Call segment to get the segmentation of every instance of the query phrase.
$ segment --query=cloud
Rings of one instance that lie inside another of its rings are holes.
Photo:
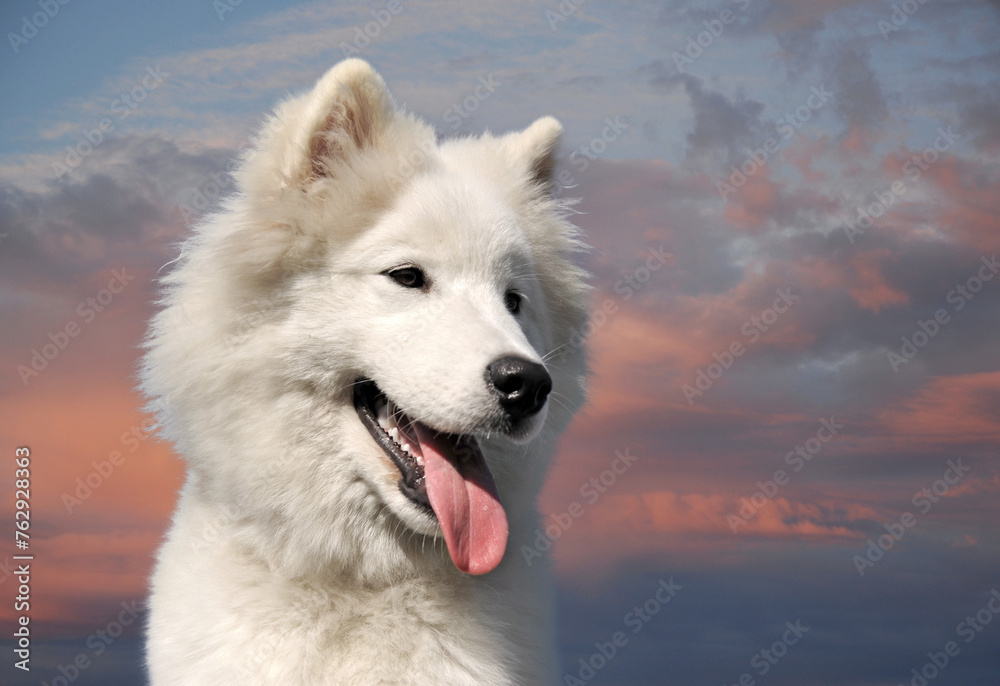
[[[905,441],[913,449],[930,450],[933,445],[987,444],[1000,442],[1000,372],[932,378],[917,394],[888,408],[881,413],[879,419],[890,433]]]
[[[885,248],[877,248],[872,250],[860,251],[849,257],[846,263],[808,259],[797,265],[798,277],[802,282],[823,290],[845,290],[851,298],[860,308],[877,313],[884,308],[909,304],[909,297],[905,292],[887,282],[884,272],[884,264],[898,260],[898,253]]]
[[[986,91],[979,84],[966,86],[964,94],[955,93],[960,88],[954,87],[949,95],[959,95],[959,110],[960,122],[958,126],[959,130],[969,133],[972,137],[972,143],[978,150],[995,154],[1000,147],[1000,122],[995,115],[1000,108],[1000,97],[995,94],[996,80],[992,89]],[[995,73],[996,67],[1000,62],[1000,51],[993,54],[992,69]]]
[[[704,559],[713,552],[739,545],[742,550],[753,541],[763,540],[810,546],[852,544],[863,537],[858,528],[863,522],[881,518],[871,506],[829,497],[814,501],[793,500],[782,496],[766,500],[762,506],[745,510],[746,521],[733,530],[728,517],[738,517],[744,502],[753,493],[680,493],[670,490],[644,490],[627,493],[615,490],[587,509],[579,522],[560,536],[555,547],[556,567],[561,575],[579,583],[590,585],[602,582],[618,571],[625,560],[668,560],[679,555]],[[598,560],[592,554],[596,548],[604,553]],[[546,519],[542,524],[550,525],[553,520]]]
[[[983,254],[1000,253],[1000,236],[996,230],[1000,217],[1000,196],[996,193],[1000,187],[1000,172],[967,159],[948,157],[941,159],[928,170],[927,175],[941,193],[937,210],[941,228],[951,237],[961,241]]]
[[[211,174],[224,174],[233,150],[205,149],[184,150],[176,143],[154,135],[109,139],[95,149],[72,173],[37,185],[31,181],[23,185],[12,181],[0,182],[0,232],[7,234],[0,251],[1,279],[24,289],[28,283],[41,287],[78,283],[82,276],[111,265],[120,266],[123,260],[133,266],[136,259],[149,266],[151,257],[162,265],[173,241],[183,232],[185,220],[179,207],[194,203],[194,193],[212,180]]]
[[[770,167],[765,164],[743,184],[735,195],[732,202],[726,205],[725,220],[754,234],[771,227],[777,210],[780,196],[780,188],[770,177]]]
[[[804,2],[792,0],[781,0],[773,3],[767,16],[767,20],[763,28],[774,32],[779,36],[820,27],[828,16],[861,4],[860,0],[808,0]]]
[[[102,626],[101,617],[115,617],[120,602],[145,599],[152,560],[181,483],[181,465],[167,445],[157,443],[149,436],[147,418],[137,409],[142,402],[130,388],[139,330],[125,336],[104,330],[105,339],[77,340],[53,368],[14,395],[0,395],[0,411],[9,420],[2,433],[9,445],[30,445],[32,488],[31,552],[37,557],[32,569],[32,590],[31,617],[39,625],[32,635],[39,639],[86,636]],[[16,615],[11,604],[0,608],[1,621],[14,623]],[[8,500],[2,515],[13,521],[13,503]],[[112,355],[94,355],[94,348],[114,348]]]
[[[586,501],[585,511],[552,547],[565,604],[562,631],[570,662],[591,652],[663,575],[675,573],[685,592],[627,646],[631,652],[601,674],[608,682],[649,683],[668,660],[680,683],[733,683],[786,619],[808,613],[818,628],[769,678],[779,683],[894,683],[906,675],[914,646],[936,646],[995,580],[1000,396],[994,341],[1000,337],[1000,281],[989,281],[958,312],[946,298],[1000,248],[995,111],[996,19],[987,8],[928,2],[906,28],[883,43],[873,24],[885,6],[788,0],[752,9],[682,77],[669,54],[718,10],[673,2],[659,6],[586,4],[553,31],[544,15],[556,2],[519,2],[471,8],[468,4],[414,2],[361,51],[381,70],[399,100],[450,134],[441,114],[491,71],[503,85],[462,124],[462,131],[514,129],[549,111],[564,120],[566,155],[600,136],[606,117],[622,116],[632,127],[585,166],[564,161],[578,185],[564,192],[583,197],[576,218],[596,250],[586,259],[595,285],[594,308],[613,305],[593,327],[591,401],[563,441],[540,505],[546,517]],[[169,446],[144,440],[81,506],[68,514],[61,498],[114,452],[142,419],[130,375],[155,293],[153,281],[187,227],[180,205],[192,206],[278,97],[312,84],[371,17],[371,8],[315,3],[224,26],[209,46],[128,59],[87,96],[29,118],[37,127],[0,160],[0,314],[15,325],[0,328],[0,410],[11,445],[29,435],[39,456],[39,555],[50,561],[38,612],[50,634],[86,637],[125,596],[140,593],[183,476]],[[972,463],[974,472],[926,515],[870,577],[859,579],[850,560],[869,536],[911,506],[913,492],[941,478],[947,459]],[[66,178],[55,181],[51,166],[110,110],[112,100],[156,63],[171,76]],[[137,279],[25,388],[15,370],[76,315],[76,306],[125,266]],[[734,536],[725,519],[785,462],[786,454],[816,435],[819,418],[837,418],[846,428]],[[776,118],[795,111],[814,84],[835,95],[732,195],[721,197],[716,184],[775,132]],[[844,222],[902,178],[908,190],[853,244],[844,233]],[[942,307],[952,319],[896,374],[886,358]],[[748,348],[697,402],[688,404],[681,390],[736,341]],[[962,138],[917,179],[907,178],[904,166],[950,124]],[[626,449],[641,459],[593,504],[580,491]],[[996,664],[970,654],[953,678],[970,683],[989,681]],[[764,330],[754,325],[786,285],[801,299]],[[647,267],[653,254],[669,254],[655,271]],[[586,583],[599,590],[576,596],[571,590]]]
[[[764,110],[764,104],[741,93],[731,98],[721,93],[707,89],[700,78],[690,74],[678,72],[660,59],[638,67],[636,74],[648,79],[649,83],[658,89],[670,90],[678,86],[682,88],[688,99],[692,115],[692,127],[686,134],[688,160],[697,163],[718,161],[719,157],[737,162],[742,161],[742,148],[755,144],[762,136],[761,114]]]
[[[861,41],[847,41],[832,58],[830,73],[833,83],[834,110],[839,115],[846,130],[845,149],[856,152],[872,141],[888,118],[889,113],[880,79],[871,66],[870,50]]]

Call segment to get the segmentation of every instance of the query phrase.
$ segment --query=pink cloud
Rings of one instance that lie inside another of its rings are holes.
[[[870,151],[873,144],[877,139],[877,135],[874,132],[868,131],[858,125],[852,125],[848,131],[841,144],[842,151],[850,156],[861,156],[861,159],[865,159],[865,155]]]
[[[757,233],[766,227],[768,221],[774,214],[778,206],[780,188],[769,178],[771,165],[765,164],[749,177],[736,194],[729,196],[729,202],[724,213],[725,220],[731,224],[750,233]]]
[[[816,139],[812,139],[799,135],[783,153],[783,157],[797,169],[802,176],[803,180],[810,183],[818,183],[826,180],[827,176],[822,170],[816,169],[813,165],[825,154],[829,151],[831,144],[829,136],[822,136]]]
[[[993,372],[934,378],[912,397],[906,399],[879,413],[878,422],[903,445],[911,444],[924,448],[929,444],[943,444],[958,445],[985,441],[1000,442],[1000,419],[996,412],[996,403],[988,401],[1000,392],[1000,372]]]
[[[2,433],[6,444],[31,448],[31,506],[30,551],[33,555],[31,618],[39,623],[39,636],[77,635],[97,629],[95,615],[104,605],[113,610],[120,602],[146,597],[149,568],[169,519],[181,480],[181,465],[167,445],[153,441],[147,417],[139,410],[140,400],[130,387],[129,377],[115,377],[106,366],[96,369],[105,373],[99,382],[80,371],[88,362],[86,356],[79,360],[66,359],[58,371],[49,370],[16,396],[0,398],[0,413],[8,420]],[[14,621],[13,605],[0,606],[0,621]],[[6,520],[13,521],[12,503],[8,502],[1,513]]]
[[[619,565],[630,559],[667,559],[681,555],[688,559],[709,555],[715,563],[736,563],[743,558],[746,543],[758,544],[763,541],[805,543],[827,545],[859,539],[862,534],[846,525],[852,522],[880,517],[874,508],[848,500],[828,496],[812,502],[780,497],[769,500],[734,534],[726,516],[738,512],[737,496],[719,493],[682,493],[670,490],[646,490],[632,493],[612,492],[585,511],[583,517],[561,535],[554,547],[557,573],[576,583],[594,583],[614,573]],[[602,550],[600,558],[594,556],[593,550]]]
[[[850,258],[849,271],[844,276],[849,294],[860,307],[877,313],[881,308],[908,304],[909,300],[907,294],[887,284],[882,271],[882,263],[894,258],[894,253],[887,249],[878,249],[855,254]]]
[[[926,171],[934,184],[945,194],[945,206],[940,212],[940,222],[947,232],[955,238],[981,252],[991,254],[1000,250],[1000,182],[983,173],[981,164],[952,157],[943,157]]]
[[[883,266],[886,261],[895,259],[895,254],[890,249],[876,249],[853,254],[846,265],[819,258],[805,258],[790,265],[799,282],[823,290],[844,290],[862,308],[876,313],[885,307],[900,306],[909,303],[909,296],[904,292],[888,284],[883,273]]]

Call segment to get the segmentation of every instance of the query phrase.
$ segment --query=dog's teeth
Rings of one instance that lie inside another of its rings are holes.
[[[399,432],[397,427],[394,426],[387,430],[388,435],[394,440],[398,442]]]
[[[410,452],[410,447],[408,443],[404,442],[400,444],[403,451],[409,454],[411,451]]]

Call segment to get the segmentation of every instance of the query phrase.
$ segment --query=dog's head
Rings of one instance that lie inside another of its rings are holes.
[[[329,71],[308,94],[282,103],[235,176],[241,192],[200,228],[167,281],[166,307],[154,322],[143,374],[147,394],[167,400],[166,429],[190,462],[199,489],[206,497],[229,502],[248,524],[265,513],[275,536],[294,537],[312,561],[327,565],[333,557],[386,559],[408,554],[402,542],[418,534],[443,537],[455,566],[470,573],[487,573],[501,561],[509,530],[503,502],[529,508],[543,472],[527,445],[551,439],[582,400],[583,361],[578,339],[585,315],[586,285],[570,258],[581,246],[561,204],[551,197],[553,155],[561,129],[553,118],[542,118],[520,133],[436,143],[432,129],[396,108],[379,76],[361,60],[346,60]]]

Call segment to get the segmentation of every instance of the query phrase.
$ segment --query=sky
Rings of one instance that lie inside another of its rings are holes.
[[[138,348],[156,296],[155,280],[190,227],[234,187],[226,170],[278,99],[304,90],[345,55],[373,63],[399,102],[447,136],[518,130],[546,113],[564,123],[558,193],[581,199],[575,220],[595,250],[583,258],[594,287],[588,337],[592,372],[589,402],[564,437],[538,507],[546,519],[536,550],[555,564],[562,682],[629,686],[726,684],[895,686],[1000,683],[1000,485],[1000,11],[994,2],[719,1],[705,2],[428,2],[323,3],[184,0],[168,3],[13,1],[0,7],[0,117],[0,437],[3,522],[14,522],[15,449],[30,447],[31,675],[13,668],[10,637],[18,620],[14,541],[1,544],[0,621],[4,627],[4,684],[142,684],[141,626],[152,556],[169,522],[184,469],[169,445],[155,440],[134,385]]]

